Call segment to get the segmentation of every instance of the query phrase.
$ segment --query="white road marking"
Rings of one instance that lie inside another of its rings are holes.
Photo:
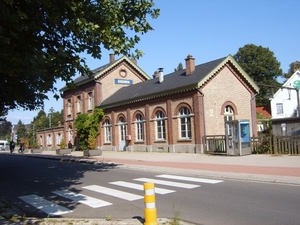
[[[65,198],[73,200],[73,201],[81,203],[89,206],[93,208],[97,208],[106,206],[111,205],[113,204],[109,202],[108,202],[95,198],[86,195],[80,194],[79,194],[66,190],[61,190],[59,191],[53,191],[53,193],[54,193]]]
[[[132,201],[144,198],[144,196],[137,195],[126,192],[120,191],[115,189],[107,188],[102,186],[96,185],[89,185],[91,186],[86,186],[82,188],[86,189],[100,193],[105,194],[119,198],[124,199],[130,201]]]
[[[110,184],[116,185],[120,186],[134,189],[143,191],[144,189],[143,185],[127,182],[121,181],[117,181],[115,182],[110,182]],[[176,191],[162,188],[156,188],[155,186],[155,193],[158,194],[166,194],[175,192]]]
[[[204,183],[215,184],[223,182],[222,180],[205,179],[201,178],[187,177],[182,176],[170,175],[162,174],[164,175],[157,175],[156,177],[172,179],[174,179],[188,181]]]
[[[191,184],[183,183],[168,181],[154,179],[146,178],[136,178],[138,179],[133,179],[135,180],[144,182],[148,182],[152,183],[165,185],[170,186],[178,187],[183,188],[190,189],[198,187],[200,187],[200,185],[195,185]]]
[[[33,195],[22,196],[18,197],[22,200],[44,212],[49,215],[60,215],[73,212],[73,211],[68,209],[64,207],[51,202],[43,198],[33,194]]]

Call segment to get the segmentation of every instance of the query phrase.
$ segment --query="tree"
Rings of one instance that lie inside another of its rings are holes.
[[[21,122],[23,121],[19,120],[17,126],[18,124],[16,134],[18,135],[18,139],[21,138],[27,138],[28,136],[28,135],[25,125]]]
[[[180,62],[177,67],[177,68],[174,69],[174,72],[178,71],[183,70],[183,66],[181,62]]]
[[[99,123],[102,119],[104,115],[104,113],[102,109],[96,107],[91,115],[87,113],[83,113],[78,115],[75,120],[74,125],[76,129],[80,147],[81,150],[94,149],[95,149],[96,145],[96,139],[100,132],[99,129]]]
[[[0,121],[0,139],[2,140],[6,140],[10,138],[10,134],[12,129],[12,123],[8,121],[4,120],[2,121]]]
[[[24,0],[20,1],[10,0],[0,1],[0,74],[2,86],[0,96],[0,115],[5,115],[9,109],[22,108],[29,110],[43,109],[43,100],[48,99],[47,94],[50,90],[58,100],[57,88],[53,86],[56,80],[60,79],[68,84],[72,83],[72,77],[77,73],[91,75],[91,71],[86,64],[85,59],[79,55],[85,52],[95,58],[101,59],[102,49],[112,50],[116,54],[121,54],[137,58],[141,56],[142,52],[136,49],[133,53],[135,46],[140,40],[140,36],[153,29],[147,21],[150,17],[155,20],[159,15],[159,9],[155,9],[153,0],[85,0],[70,0],[66,1],[56,0]]]
[[[294,74],[296,70],[300,70],[300,61],[296,61],[294,62],[293,62],[289,65],[290,67],[287,73],[284,74],[285,79],[287,80],[288,79]]]
[[[256,102],[257,106],[263,106],[267,104],[269,100],[269,98],[272,94],[272,90],[268,87],[263,85],[280,86],[279,82],[275,79],[282,76],[282,71],[280,67],[280,64],[275,57],[273,52],[268,49],[270,48],[265,48],[261,46],[257,46],[253,44],[248,44],[243,47],[239,48],[238,52],[233,56],[237,62],[260,87],[259,93],[256,97]]]

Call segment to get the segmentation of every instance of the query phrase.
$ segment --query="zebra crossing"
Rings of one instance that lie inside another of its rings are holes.
[[[168,194],[176,192],[176,188],[188,189],[192,189],[201,187],[200,183],[213,184],[217,184],[223,182],[222,180],[207,179],[183,176],[172,175],[164,174],[154,176],[158,179],[148,178],[143,177],[141,178],[134,178],[132,182],[123,181],[119,181],[109,182],[108,184],[113,186],[117,188],[119,187],[123,187],[129,190],[129,191],[123,191],[113,188],[106,187],[98,185],[93,185],[83,186],[82,189],[105,195],[112,196],[112,197],[128,201],[134,201],[139,200],[144,198],[144,194],[143,191],[140,195],[131,193],[130,189],[141,191],[144,190],[143,183],[154,183],[160,187],[155,187],[155,193],[162,195]],[[57,204],[37,195],[33,194],[32,195],[20,196],[19,198],[28,204],[38,209],[51,216],[56,216],[74,212],[67,208]],[[69,190],[55,190],[57,191],[52,191],[52,193],[63,198],[68,199],[77,203],[83,204],[89,207],[94,208],[100,208],[114,204],[103,200],[86,195],[73,192]],[[190,184],[193,182],[194,184]]]

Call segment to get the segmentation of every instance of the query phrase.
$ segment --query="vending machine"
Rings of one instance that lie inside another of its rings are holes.
[[[248,155],[252,153],[251,150],[250,128],[249,124],[249,120],[231,120],[233,121],[229,121],[225,122],[226,145],[227,155]]]

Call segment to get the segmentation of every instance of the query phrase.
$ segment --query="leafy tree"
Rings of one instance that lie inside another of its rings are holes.
[[[256,102],[257,106],[263,106],[267,104],[269,100],[271,93],[271,89],[265,85],[281,86],[276,79],[282,75],[282,71],[280,67],[280,63],[279,63],[274,55],[274,53],[267,48],[261,46],[257,46],[253,44],[248,44],[243,47],[239,49],[237,53],[234,56],[235,59],[239,64],[258,85],[260,85],[260,89],[259,93],[256,97]]]
[[[177,68],[174,69],[174,72],[178,71],[183,70],[183,66],[181,62],[180,62],[177,67]]]
[[[76,129],[80,147],[81,150],[94,149],[95,149],[96,145],[96,139],[100,132],[99,129],[99,123],[102,119],[104,115],[104,111],[98,108],[95,108],[92,114],[90,115],[87,113],[83,113],[78,115],[75,120],[74,125]]]
[[[33,118],[33,123],[32,121],[34,128],[34,130],[39,130],[44,129],[49,127],[49,121],[45,112],[43,111],[45,110],[40,110],[37,115],[37,116]]]
[[[57,99],[59,98],[54,83],[59,79],[69,84],[76,72],[83,74],[92,75],[91,71],[86,64],[85,59],[79,55],[84,52],[95,58],[101,59],[103,49],[111,50],[115,53],[137,58],[144,54],[138,50],[132,51],[140,40],[140,36],[153,29],[147,19],[156,19],[159,15],[159,9],[155,9],[153,0],[78,0],[63,1],[59,0],[5,0],[0,2],[0,83],[2,84],[0,96],[0,115],[5,115],[8,110],[21,107],[30,110],[43,109],[43,102],[47,98],[47,92],[52,91]]]
[[[12,123],[8,121],[4,120],[2,121],[0,121],[0,139],[5,140],[9,139],[12,128]]]
[[[284,74],[284,76],[286,80],[290,78],[295,72],[298,68],[300,71],[300,61],[296,61],[294,62],[293,62],[289,65],[290,67],[287,73]]]
[[[23,121],[19,120],[17,125],[18,125],[16,133],[18,136],[18,138],[27,138],[28,136],[27,131],[25,125],[21,122]]]

